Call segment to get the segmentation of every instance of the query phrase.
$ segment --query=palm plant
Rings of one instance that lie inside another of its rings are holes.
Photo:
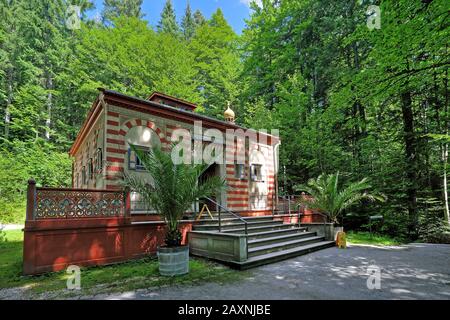
[[[385,201],[384,195],[372,194],[367,191],[371,187],[366,178],[354,183],[349,184],[347,187],[343,187],[339,186],[339,171],[338,173],[329,175],[325,174],[320,175],[317,179],[310,179],[306,185],[298,185],[295,190],[307,192],[310,196],[308,197],[301,197],[299,203],[308,207],[309,208],[318,210],[327,215],[332,222],[338,223],[338,219],[342,214],[345,209],[364,200],[375,201]]]
[[[167,224],[168,230],[166,234],[165,243],[168,247],[181,246],[182,236],[178,228],[179,222],[185,213],[197,199],[213,195],[225,186],[224,180],[219,177],[211,177],[200,183],[199,178],[208,166],[206,164],[198,165],[179,164],[177,165],[173,163],[170,153],[164,152],[158,148],[154,148],[146,152],[131,145],[132,149],[140,159],[146,169],[151,182],[147,181],[143,178],[130,173],[125,173],[124,184],[132,190],[140,194],[147,206],[153,208],[161,216],[162,216]]]

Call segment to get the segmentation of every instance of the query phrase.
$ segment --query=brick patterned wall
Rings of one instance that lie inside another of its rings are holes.
[[[74,188],[96,188],[101,189],[104,185],[103,172],[97,170],[97,161],[104,162],[104,158],[105,150],[103,141],[104,129],[104,115],[102,114],[97,119],[93,127],[80,146],[76,154],[74,155],[73,178],[72,184]],[[88,167],[89,159],[92,159],[94,172],[91,179],[88,174]],[[82,183],[82,170],[83,166],[85,167],[87,179],[85,184]],[[96,159],[98,147],[102,150],[103,159]]]
[[[160,139],[163,149],[168,151],[173,131],[178,128],[188,129],[193,134],[193,123],[187,123],[157,116],[153,114],[140,112],[119,106],[107,105],[106,110],[106,119],[98,119],[94,128],[106,126],[106,145],[104,149],[104,158],[106,163],[103,173],[103,187],[110,190],[116,190],[120,189],[121,174],[128,169],[128,150],[126,136],[129,130],[136,126],[142,126],[152,129]],[[259,148],[264,158],[264,182],[251,182],[250,175],[249,150],[245,150],[245,179],[235,178],[235,165],[230,163],[236,155],[236,150],[224,150],[227,158],[227,164],[221,165],[221,171],[229,186],[226,196],[222,198],[226,206],[235,211],[251,211],[272,210],[272,197],[275,191],[275,179],[273,163],[273,145],[260,144]],[[82,145],[76,155],[76,165],[74,169],[75,174],[81,171],[82,164],[87,165],[88,158],[94,148],[93,144],[87,144],[94,138],[90,135]],[[264,207],[255,207],[253,203],[257,197],[264,203]]]

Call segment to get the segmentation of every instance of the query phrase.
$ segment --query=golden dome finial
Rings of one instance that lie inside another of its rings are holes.
[[[235,114],[233,110],[229,107],[231,106],[230,101],[227,101],[227,108],[224,113],[224,117],[226,121],[230,122],[234,122],[235,120]]]

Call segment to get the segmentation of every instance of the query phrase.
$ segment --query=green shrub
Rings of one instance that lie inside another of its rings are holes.
[[[426,242],[433,243],[450,243],[450,229],[447,223],[444,218],[443,212],[443,208],[439,206],[431,206],[426,210],[419,212],[419,224],[418,228],[419,234],[419,240]]]
[[[25,216],[25,201],[27,186],[27,182],[30,178],[34,178],[39,186],[69,186],[71,182],[71,160],[66,152],[60,152],[43,143],[36,143],[30,144],[15,141],[7,147],[3,147],[0,151],[0,222],[5,223],[23,223]]]
[[[404,209],[400,208],[396,209],[394,208],[390,208],[387,210],[379,212],[384,217],[381,225],[379,229],[380,234],[383,234],[395,238],[405,239],[408,238],[408,232],[407,228],[408,222],[408,213]]]
[[[433,243],[446,244],[450,244],[450,229],[449,231],[445,231],[441,233],[436,233],[428,237],[428,242]]]
[[[419,240],[426,242],[433,243],[449,243],[445,241],[446,237],[448,240],[448,235],[446,236],[450,231],[445,225],[442,220],[429,226],[425,226],[421,227],[419,235]]]
[[[6,234],[2,227],[0,227],[0,243],[5,242],[6,242]]]

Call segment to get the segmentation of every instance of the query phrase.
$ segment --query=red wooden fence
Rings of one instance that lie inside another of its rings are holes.
[[[163,244],[166,226],[163,221],[145,221],[134,222],[130,212],[130,196],[129,192],[105,190],[85,189],[37,188],[35,181],[28,181],[27,201],[27,209],[24,233],[23,274],[34,274],[65,269],[69,265],[73,264],[83,266],[106,264],[138,258],[156,252],[157,246]],[[182,221],[181,226],[184,242],[187,240],[186,234],[192,227],[192,221]]]

